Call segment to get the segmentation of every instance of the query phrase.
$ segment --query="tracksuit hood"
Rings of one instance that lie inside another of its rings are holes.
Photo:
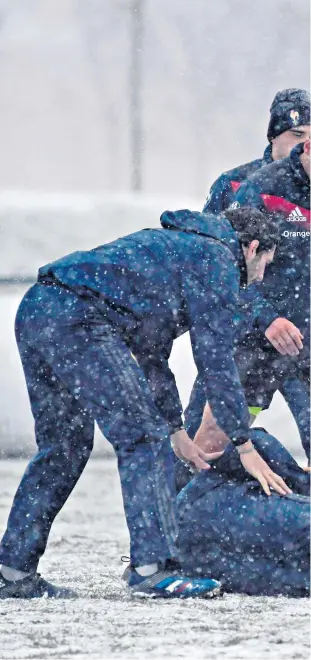
[[[222,243],[230,250],[238,262],[240,267],[244,260],[243,254],[238,236],[231,224],[224,215],[220,217],[186,209],[175,211],[165,211],[161,216],[160,220],[161,224],[164,229],[178,230],[183,232],[199,234]]]

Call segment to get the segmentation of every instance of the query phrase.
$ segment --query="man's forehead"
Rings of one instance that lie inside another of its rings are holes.
[[[298,132],[305,133],[309,133],[310,135],[311,125],[298,125],[300,126],[293,127],[289,129],[289,132],[294,133]]]

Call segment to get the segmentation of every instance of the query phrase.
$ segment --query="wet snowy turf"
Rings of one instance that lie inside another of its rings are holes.
[[[309,629],[309,601],[281,598],[254,598],[230,595],[212,601],[154,602],[133,602],[129,598],[120,579],[123,568],[119,557],[128,552],[128,536],[123,517],[119,484],[114,459],[90,461],[74,492],[55,522],[46,554],[40,565],[42,574],[53,581],[76,588],[81,598],[73,601],[0,601],[0,660],[39,659],[64,659],[93,660],[110,658],[141,660],[167,658],[234,660],[297,660],[310,658]],[[0,531],[3,531],[14,492],[25,466],[25,461],[0,461]]]

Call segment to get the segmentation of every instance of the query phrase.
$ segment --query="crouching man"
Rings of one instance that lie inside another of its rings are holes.
[[[268,464],[282,476],[294,493],[281,498],[276,492],[266,497],[253,479],[244,471],[231,443],[227,445],[223,455],[212,463],[212,470],[194,476],[180,462],[176,465],[177,487],[182,488],[177,499],[179,518],[179,537],[178,542],[181,562],[185,570],[203,576],[211,572],[222,584],[225,591],[253,595],[285,595],[293,597],[309,596],[310,589],[310,475],[300,467],[279,441],[264,430],[256,428],[249,431],[250,438],[258,451]]]
[[[191,441],[183,427],[181,406],[174,378],[167,364],[175,338],[190,330],[194,358],[214,417],[236,447],[244,467],[269,495],[269,485],[282,495],[290,492],[283,479],[273,472],[249,441],[248,410],[233,357],[234,315],[238,304],[240,284],[263,278],[266,264],[272,261],[277,240],[277,228],[258,210],[230,210],[222,220],[191,211],[165,212],[161,218],[161,228],[141,231],[90,251],[73,253],[40,269],[37,283],[26,294],[17,313],[16,335],[34,419],[38,452],[28,465],[16,494],[0,549],[0,598],[11,597],[31,598],[40,596],[65,597],[72,593],[50,584],[36,573],[39,560],[45,550],[52,523],[73,489],[85,466],[92,450],[95,420],[111,444],[117,455],[126,519],[129,530],[131,563],[127,573],[128,584],[133,594],[146,594],[157,597],[205,597],[219,593],[219,583],[212,579],[184,574],[178,562],[176,500],[172,446],[177,454],[200,469],[207,470],[209,456]]]

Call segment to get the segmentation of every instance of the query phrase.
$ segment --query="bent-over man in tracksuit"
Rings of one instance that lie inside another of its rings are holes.
[[[219,592],[219,583],[212,579],[183,575],[175,543],[177,532],[176,504],[172,445],[177,454],[200,469],[209,469],[207,456],[191,441],[183,427],[181,406],[174,377],[167,365],[174,339],[189,329],[195,361],[216,420],[237,448],[244,468],[258,480],[269,496],[269,485],[282,495],[290,491],[284,481],[269,468],[248,439],[248,410],[233,357],[234,315],[239,299],[240,284],[263,278],[265,267],[274,257],[278,231],[258,210],[231,211],[223,220],[190,211],[167,212],[162,215],[160,229],[143,230],[92,250],[70,254],[40,269],[37,283],[26,294],[17,313],[16,335],[34,419],[38,452],[28,465],[16,494],[0,549],[0,597],[66,596],[71,594],[49,583],[36,573],[38,563],[45,550],[52,522],[66,501],[85,467],[92,449],[95,420],[113,447],[117,455],[126,519],[129,530],[131,563],[125,575],[132,593],[161,597],[211,596]]]

